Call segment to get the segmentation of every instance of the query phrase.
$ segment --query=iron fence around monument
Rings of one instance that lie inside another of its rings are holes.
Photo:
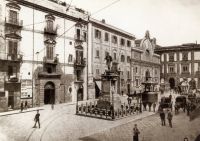
[[[75,109],[77,109],[76,113],[77,115],[89,117],[102,119],[109,120],[116,120],[118,119],[127,117],[132,115],[140,113],[139,112],[140,107],[139,103],[133,103],[129,105],[123,104],[122,104],[120,108],[113,110],[114,108],[111,106],[107,108],[104,108],[98,107],[96,102],[84,102],[86,103],[82,103],[76,106],[79,106]]]

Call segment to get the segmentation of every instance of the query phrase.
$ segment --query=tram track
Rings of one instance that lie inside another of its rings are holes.
[[[61,117],[67,114],[71,114],[67,111],[63,113],[63,108],[67,106],[63,106],[61,107],[60,107],[59,111],[55,113],[51,113],[55,115],[52,115],[54,116],[50,115],[48,117],[42,120],[41,123],[41,124],[44,128],[40,135],[39,140],[42,141],[46,131],[51,124],[52,122]],[[31,137],[33,136],[36,131],[37,131],[39,130],[35,129],[31,131],[27,137],[26,135],[25,141],[31,141]],[[49,117],[50,116],[52,117],[49,118]],[[41,127],[40,129],[42,129]]]

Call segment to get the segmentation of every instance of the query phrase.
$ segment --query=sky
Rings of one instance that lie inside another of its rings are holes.
[[[116,3],[105,9],[91,16],[99,20],[105,19],[106,23],[110,24],[126,31],[135,35],[136,38],[139,39],[143,38],[146,30],[150,30],[150,36],[157,38],[157,44],[163,46],[180,45],[184,43],[196,43],[196,42],[200,44],[200,0],[117,0],[64,0],[68,3],[72,2],[72,5],[90,12],[91,14],[105,7],[114,2]]]

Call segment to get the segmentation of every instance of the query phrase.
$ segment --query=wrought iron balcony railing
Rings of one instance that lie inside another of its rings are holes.
[[[85,42],[86,40],[84,36],[82,35],[77,35],[77,33],[74,37],[74,38],[76,41]]]
[[[21,27],[23,26],[23,20],[21,20],[14,18],[5,18],[5,23],[7,24],[16,26]]]

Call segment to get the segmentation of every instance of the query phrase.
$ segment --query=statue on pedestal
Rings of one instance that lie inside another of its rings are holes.
[[[106,56],[105,61],[106,59],[106,64],[108,68],[108,71],[110,71],[112,66],[112,58],[109,54],[109,52]]]

